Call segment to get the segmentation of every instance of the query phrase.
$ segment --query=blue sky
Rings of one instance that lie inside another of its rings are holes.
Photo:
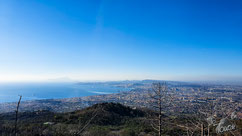
[[[145,0],[45,0],[0,0],[0,81],[42,81],[50,79],[63,78],[69,78],[75,80],[113,80],[154,79],[177,80],[238,80],[242,78],[242,0],[236,0],[155,0],[151,1]]]

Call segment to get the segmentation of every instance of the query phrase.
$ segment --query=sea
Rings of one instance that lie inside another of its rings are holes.
[[[10,102],[14,102],[18,101],[20,94],[22,97],[22,101],[29,100],[52,99],[70,98],[75,97],[89,96],[96,95],[111,94],[120,92],[124,91],[128,91],[132,89],[130,88],[126,88],[120,87],[104,84],[87,84],[67,83],[0,83],[0,103]]]

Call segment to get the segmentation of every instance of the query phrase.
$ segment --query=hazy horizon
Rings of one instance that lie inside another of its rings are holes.
[[[33,84],[46,84],[44,83],[50,84],[69,83],[73,84],[74,83],[94,83],[98,82],[102,83],[109,82],[115,82],[132,81],[137,81],[137,82],[146,80],[150,80],[166,82],[180,82],[204,84],[204,83],[207,84],[217,84],[238,85],[242,85],[242,79],[239,78],[235,79],[229,79],[225,80],[223,79],[217,80],[219,79],[201,80],[183,80],[185,79],[178,80],[180,79],[176,80],[158,79],[153,79],[149,78],[145,79],[128,79],[106,80],[76,80],[68,78],[64,77],[66,78],[46,79],[48,80],[31,80],[7,81],[0,81],[0,84]]]

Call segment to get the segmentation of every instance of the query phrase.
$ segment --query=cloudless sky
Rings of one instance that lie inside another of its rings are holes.
[[[66,78],[77,80],[113,80],[154,79],[177,80],[233,80],[242,79],[242,0],[0,0],[0,81],[39,81],[51,79]]]

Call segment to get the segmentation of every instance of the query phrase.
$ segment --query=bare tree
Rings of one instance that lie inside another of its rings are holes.
[[[163,121],[162,120],[163,113],[161,112],[164,112],[163,109],[167,109],[172,104],[171,100],[172,100],[171,94],[168,92],[168,88],[166,84],[167,83],[153,83],[152,85],[152,89],[149,93],[151,99],[149,103],[150,103],[153,108],[157,111],[158,111],[158,117],[152,121],[151,120],[151,125],[157,132],[158,130],[158,135],[161,136],[162,128]]]
[[[177,126],[188,129],[187,130],[187,136],[193,136],[195,133],[200,131],[200,135],[203,136],[206,134],[205,129],[207,129],[207,134],[209,136],[210,134],[210,128],[212,124],[215,111],[215,104],[212,102],[200,103],[196,104],[192,104],[192,106],[189,102],[183,103],[182,109],[186,109],[189,111],[188,114],[189,116],[186,115],[186,114],[182,116],[188,116],[185,118],[187,123],[180,124]],[[209,99],[208,97],[207,99]],[[206,127],[207,124],[207,128]]]
[[[19,98],[20,96],[18,103],[17,102],[17,107],[15,112],[16,112],[15,125],[15,135],[17,136],[17,131],[18,117],[19,107],[22,97],[20,94]]]
[[[185,124],[184,122],[180,123],[176,122],[177,123],[165,122],[163,121],[162,117],[164,114],[166,112],[170,114],[171,114],[170,111],[172,108],[175,109],[177,109],[174,107],[178,107],[190,110],[191,109],[196,109],[196,107],[194,107],[192,108],[190,104],[186,104],[182,102],[178,103],[175,102],[175,98],[174,97],[175,93],[165,84],[167,83],[153,83],[152,85],[152,89],[149,93],[149,94],[151,98],[150,102],[149,102],[153,108],[157,111],[158,111],[158,117],[152,121],[151,120],[151,125],[153,128],[153,129],[157,131],[159,136],[161,136],[162,129],[162,125],[168,125],[177,126],[181,128],[186,129],[187,133],[187,136],[192,136],[194,135],[196,131],[201,131],[201,135],[204,135],[204,125],[206,122],[205,117],[206,117],[202,111],[194,111],[195,113],[195,117],[191,116],[186,119],[187,122]],[[207,131],[208,131],[209,134],[209,128]],[[201,109],[205,109],[207,108],[203,108]]]
[[[191,136],[195,134],[195,132],[199,132],[200,130],[200,135],[203,136],[208,136],[216,134],[214,133],[216,132],[211,132],[210,130],[215,128],[218,124],[218,122],[217,121],[224,118],[229,118],[227,117],[232,115],[231,114],[236,108],[235,109],[223,106],[223,102],[222,101],[212,100],[212,98],[207,97],[204,102],[201,102],[194,105],[192,105],[188,103],[184,103],[186,109],[190,109],[190,114],[189,112],[190,117],[185,120],[188,122],[188,123],[184,125],[179,125],[180,127],[187,128],[187,136]],[[230,133],[233,133],[231,130]]]

